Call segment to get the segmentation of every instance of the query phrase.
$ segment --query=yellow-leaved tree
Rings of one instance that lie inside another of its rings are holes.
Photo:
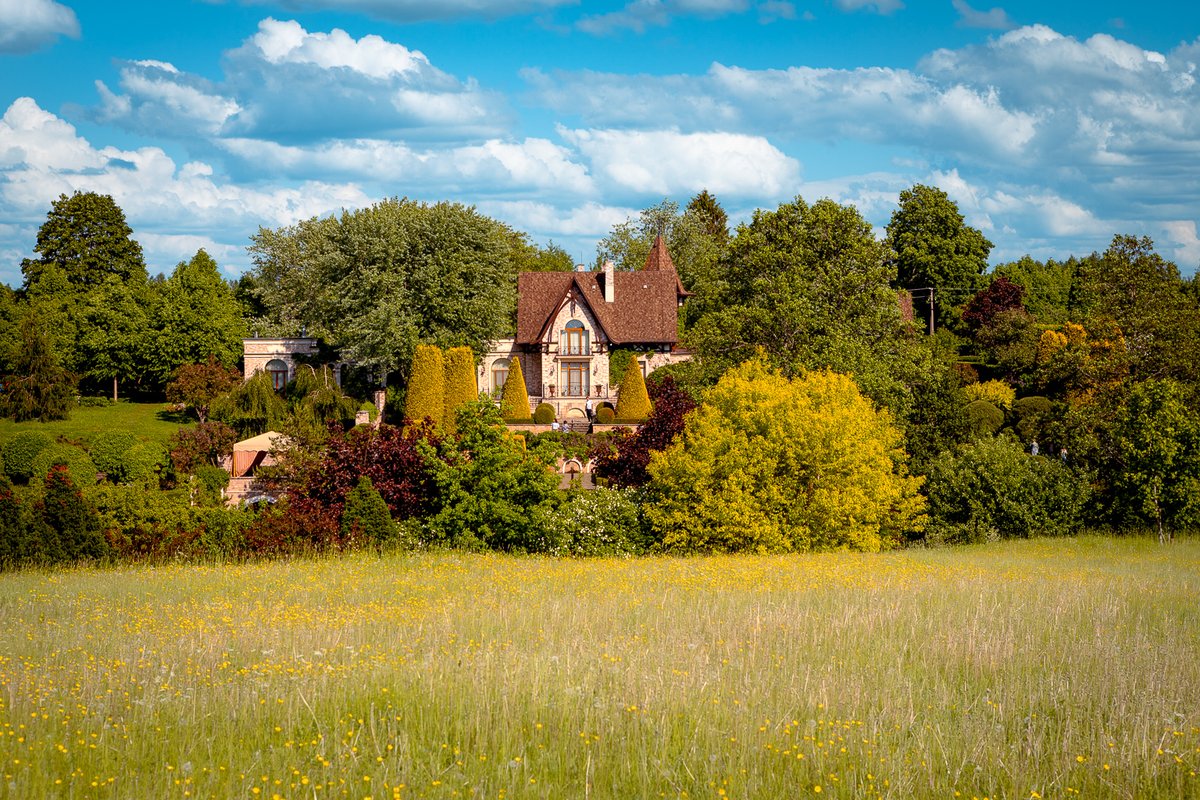
[[[901,435],[886,411],[877,410],[847,375],[821,370],[796,379],[787,379],[756,359],[729,370],[706,395],[700,407],[687,417],[684,431],[668,449],[652,454],[646,516],[664,550],[676,552],[785,552],[838,549],[878,551],[898,544],[906,532],[921,530],[925,523],[925,500],[919,493],[920,479],[908,474]]]

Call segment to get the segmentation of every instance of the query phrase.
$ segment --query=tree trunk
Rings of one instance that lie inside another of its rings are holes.
[[[112,402],[115,403],[118,401],[118,378],[114,374],[112,386],[113,391],[112,396]]]

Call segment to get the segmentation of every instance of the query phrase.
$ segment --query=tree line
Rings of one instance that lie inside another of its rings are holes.
[[[211,464],[212,443],[239,434],[284,427],[301,446],[273,481],[297,519],[328,541],[347,541],[360,529],[342,519],[352,490],[358,515],[378,492],[394,527],[372,539],[549,551],[877,549],[916,540],[946,542],[1073,532],[1082,526],[1155,529],[1162,538],[1197,525],[1200,433],[1193,414],[1200,385],[1200,287],[1141,238],[1117,234],[1105,251],[1043,262],[1027,257],[989,269],[990,242],[940,189],[918,185],[903,192],[882,240],[853,206],[795,198],[730,230],[726,213],[712,194],[703,191],[682,208],[668,200],[615,227],[597,247],[597,260],[636,270],[658,235],[665,237],[690,299],[680,312],[681,341],[696,357],[651,375],[652,410],[640,431],[586,439],[555,433],[519,441],[498,432],[489,404],[461,403],[433,427],[405,416],[409,380],[422,345],[478,356],[515,326],[516,274],[531,269],[571,270],[571,258],[463,205],[397,199],[256,234],[249,247],[255,266],[235,284],[226,283],[203,251],[166,278],[146,279],[140,253],[111,198],[77,195],[57,200],[23,269],[25,285],[1,298],[0,323],[7,414],[31,417],[48,382],[29,378],[53,367],[61,384],[78,375],[82,388],[122,384],[152,395],[168,385],[208,419],[180,439],[178,464]],[[213,370],[231,368],[244,333],[315,336],[358,366],[336,392],[315,368],[302,384],[279,394],[262,379],[213,389]],[[546,467],[567,455],[594,459],[604,488],[586,495],[556,494],[522,465],[530,458]],[[395,434],[354,432],[353,411],[379,386],[386,385]],[[403,464],[410,474],[386,476],[369,464]],[[181,386],[210,387],[203,404]],[[405,455],[372,453],[371,447],[408,448]],[[337,472],[338,492],[317,490]],[[336,452],[358,452],[357,460],[330,461]],[[516,528],[490,535],[503,518]],[[490,485],[487,504],[472,493]],[[80,224],[90,214],[106,224]]]

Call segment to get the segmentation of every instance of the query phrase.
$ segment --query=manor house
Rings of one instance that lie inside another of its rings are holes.
[[[618,388],[610,382],[610,356],[620,349],[628,350],[645,377],[656,368],[690,359],[690,353],[678,347],[678,311],[690,293],[684,289],[662,236],[658,236],[642,268],[633,272],[615,270],[610,260],[599,271],[549,272],[521,273],[518,278],[518,305],[516,337],[495,342],[477,372],[480,391],[498,396],[506,380],[512,359],[519,358],[532,408],[543,402],[553,405],[558,420],[585,419],[589,399],[594,410],[607,405],[615,408]]]
[[[641,270],[617,271],[609,261],[599,271],[549,272],[521,273],[518,277],[518,307],[516,337],[496,341],[478,367],[478,390],[499,397],[514,357],[519,359],[533,410],[541,401],[553,404],[558,420],[586,419],[589,400],[594,411],[607,404],[615,409],[618,390],[610,381],[610,357],[617,351],[627,349],[644,376],[657,368],[689,359],[691,354],[678,346],[678,311],[690,293],[684,289],[662,236],[658,236]],[[280,389],[294,378],[298,360],[317,353],[316,339],[299,337],[274,339],[256,338],[243,340],[245,376],[266,370]]]

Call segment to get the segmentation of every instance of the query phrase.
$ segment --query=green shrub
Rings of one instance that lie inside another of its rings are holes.
[[[555,409],[551,404],[543,402],[538,405],[535,410],[533,415],[533,419],[535,423],[543,425],[549,424],[553,422],[556,416]]]
[[[23,562],[27,556],[26,538],[31,527],[27,518],[26,510],[13,488],[13,484],[6,475],[0,473],[0,570],[14,567]]]
[[[348,541],[364,541],[379,550],[390,544],[394,544],[399,538],[399,528],[391,517],[387,504],[367,476],[363,476],[347,495],[340,521],[341,535]]]
[[[77,404],[81,407],[107,407],[112,405],[112,401],[106,397],[80,397]]]
[[[229,474],[225,469],[209,464],[203,464],[195,468],[193,473],[201,488],[201,500],[204,505],[215,505],[220,503],[222,498],[222,490],[228,486],[230,478]]]
[[[1090,491],[1088,483],[1057,460],[1031,456],[1025,453],[1020,443],[1004,436],[981,439],[955,453],[944,453],[932,463],[926,484],[931,520],[926,533],[927,540],[934,543],[973,542],[995,539],[1069,534],[1079,530]]]
[[[972,401],[985,400],[1002,409],[1007,409],[1011,407],[1015,398],[1015,390],[1004,381],[996,380],[990,380],[983,382],[969,383],[963,387],[963,391]]]
[[[15,483],[27,483],[33,475],[33,463],[38,454],[44,449],[52,445],[53,441],[48,435],[40,431],[21,431],[3,445],[3,457],[6,475]]]
[[[610,406],[602,406],[595,412],[595,421],[601,424],[611,424],[615,418],[615,412]]]
[[[635,422],[642,422],[648,417],[652,409],[651,403],[646,385],[640,369],[627,369],[620,388],[615,418],[622,421]]]
[[[442,351],[438,347],[430,345],[418,345],[413,358],[410,378],[405,399],[404,418],[418,425],[426,417],[438,424],[443,423],[445,411],[445,385],[444,362]]]
[[[1049,416],[1053,406],[1049,399],[1039,396],[1030,396],[1019,399],[1013,403],[1012,410],[1016,420],[1016,430],[1022,441],[1028,442],[1034,440],[1040,435],[1042,422]]]
[[[67,467],[71,479],[76,486],[90,486],[95,484],[98,470],[89,456],[79,448],[64,444],[56,443],[40,451],[33,461],[31,480],[43,480],[50,472],[52,467],[60,464]]]
[[[116,485],[104,483],[91,488],[87,496],[96,509],[104,529],[117,554],[124,559],[161,558],[186,553],[194,538],[197,527],[187,491],[165,491],[149,490],[143,485]]]
[[[223,560],[237,557],[246,551],[246,533],[257,518],[255,513],[241,508],[218,507],[206,509],[197,509],[192,512],[197,526],[198,535],[192,545],[192,554],[212,559]]]
[[[501,418],[506,422],[531,422],[528,394],[519,358],[514,355],[504,386],[500,407]]]
[[[125,452],[122,466],[125,482],[132,482],[143,481],[157,476],[169,463],[169,455],[167,451],[162,445],[151,442],[140,442]]]
[[[598,487],[596,489],[574,493],[567,502],[550,514],[548,518],[549,537],[553,543],[551,551],[555,555],[587,556],[617,556],[638,554],[647,551],[649,544],[649,536],[640,516],[639,509],[633,490]]]
[[[992,403],[986,400],[977,400],[968,404],[965,409],[969,425],[973,433],[979,436],[996,434],[1004,424],[1004,413]]]
[[[372,424],[378,416],[378,409],[374,403],[369,401],[364,401],[359,407],[359,411],[368,411],[368,419]]]
[[[124,482],[128,479],[124,476],[125,453],[137,444],[137,438],[130,433],[123,431],[107,431],[97,435],[91,440],[88,450],[89,454],[99,471],[106,473],[111,481],[118,482]]]

